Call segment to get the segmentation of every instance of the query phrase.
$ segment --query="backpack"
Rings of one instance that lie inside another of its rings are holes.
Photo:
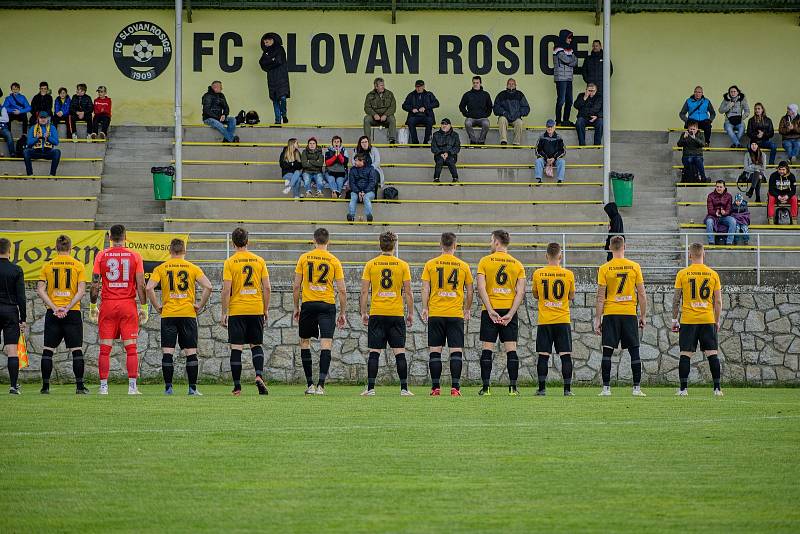
[[[399,192],[396,188],[392,186],[388,186],[383,189],[383,198],[386,200],[399,200]]]
[[[260,120],[258,115],[256,111],[252,110],[246,113],[245,117],[245,121],[247,125],[256,125],[260,123]]]
[[[787,205],[777,205],[775,211],[774,220],[774,224],[779,225],[791,225],[792,221],[790,209]]]
[[[246,114],[244,110],[240,110],[238,114],[237,114],[235,118],[236,124],[238,126],[245,123],[246,121]]]
[[[697,183],[701,182],[699,171],[695,165],[687,165],[682,168],[681,175],[681,183]]]
[[[19,138],[16,143],[16,156],[21,158],[25,149],[27,148],[27,136],[24,132]]]

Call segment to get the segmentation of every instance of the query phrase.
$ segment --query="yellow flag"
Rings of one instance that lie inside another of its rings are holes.
[[[19,365],[19,369],[23,369],[29,366],[29,357],[27,349],[27,345],[24,333],[20,332],[20,337],[18,343],[18,349],[17,349]]]

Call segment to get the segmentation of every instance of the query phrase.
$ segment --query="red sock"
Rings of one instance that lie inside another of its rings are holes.
[[[110,361],[110,355],[112,348],[110,345],[101,345],[98,358],[98,366],[99,376],[101,380],[107,380],[109,375]]]
[[[139,363],[136,344],[131,344],[124,347],[127,355],[126,362],[127,369],[128,373],[128,378],[138,378],[138,367]]]

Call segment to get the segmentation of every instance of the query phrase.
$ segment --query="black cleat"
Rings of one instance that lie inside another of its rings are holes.
[[[50,391],[49,386],[43,386],[40,390],[40,394],[46,394],[44,395],[50,394]]]
[[[538,396],[546,396],[546,390],[540,389],[536,391],[535,395]]]
[[[255,383],[257,387],[259,395],[268,395],[268,390],[264,381],[262,377],[260,376],[256,376]]]
[[[14,395],[20,395],[21,393],[19,386],[15,387],[11,387],[9,390],[9,394]]]
[[[564,392],[564,396],[566,397],[571,396],[575,396],[575,394],[570,390],[565,390]]]
[[[79,395],[88,395],[90,394],[90,390],[84,386],[82,386],[76,388],[76,394]]]

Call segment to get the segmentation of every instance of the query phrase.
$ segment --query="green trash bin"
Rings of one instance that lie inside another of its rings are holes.
[[[153,175],[153,188],[155,200],[171,200],[173,195],[173,190],[175,169],[171,166],[166,167],[155,167],[151,168],[151,172]]]
[[[610,175],[614,196],[614,200],[619,207],[631,207],[633,204],[633,183],[634,175],[630,173],[623,173],[611,172]]]

